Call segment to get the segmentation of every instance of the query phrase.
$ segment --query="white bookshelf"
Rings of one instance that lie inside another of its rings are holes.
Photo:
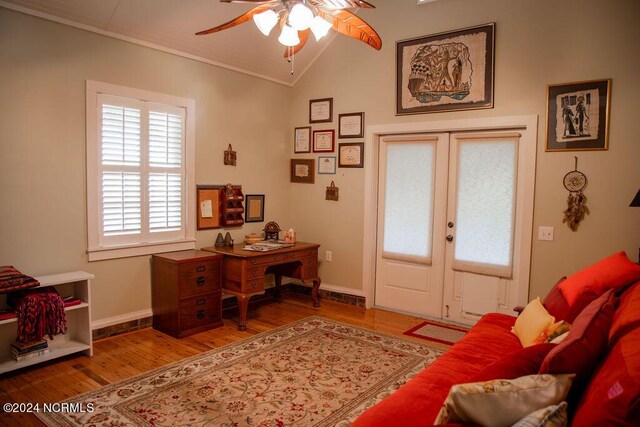
[[[39,288],[55,287],[61,296],[72,295],[83,302],[66,308],[67,333],[54,336],[53,340],[46,338],[49,342],[49,353],[36,357],[19,361],[15,361],[11,356],[10,345],[15,342],[17,331],[17,318],[9,319],[0,321],[0,374],[74,353],[82,352],[88,355],[93,355],[90,303],[90,282],[95,275],[81,271],[36,277],[40,284]]]

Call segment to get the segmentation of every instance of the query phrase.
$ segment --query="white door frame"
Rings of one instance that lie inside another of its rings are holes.
[[[538,115],[527,115],[525,116],[511,116],[405,123],[397,123],[366,126],[365,172],[364,191],[363,251],[363,279],[362,288],[366,301],[366,308],[372,308],[374,304],[376,244],[378,172],[379,162],[378,154],[379,140],[382,135],[413,133],[427,133],[518,129],[522,134],[521,142],[525,148],[524,153],[525,158],[520,171],[524,180],[524,194],[519,194],[518,198],[523,197],[525,209],[522,219],[523,238],[520,242],[521,254],[518,267],[522,277],[530,278],[530,268],[533,225],[533,215],[537,145]],[[518,287],[515,299],[517,305],[526,305],[529,295],[529,279]],[[525,230],[532,231],[527,234]]]

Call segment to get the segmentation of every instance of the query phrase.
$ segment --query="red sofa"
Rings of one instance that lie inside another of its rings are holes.
[[[435,419],[452,385],[501,378],[514,378],[537,373],[546,357],[554,350],[555,344],[541,344],[523,349],[518,338],[511,331],[516,317],[495,313],[486,315],[459,341],[441,357],[387,398],[367,410],[353,423],[352,427],[432,426]],[[640,426],[640,281],[640,266],[627,260],[623,267],[633,269],[632,273],[614,283],[609,280],[609,285],[596,281],[585,288],[591,297],[570,298],[572,304],[582,304],[585,311],[610,288],[614,288],[609,299],[609,312],[598,328],[606,328],[599,339],[588,338],[593,342],[600,342],[597,357],[582,380],[572,386],[569,398],[570,423],[574,426],[599,425]],[[568,304],[559,289],[562,281],[556,285],[545,299],[544,304],[551,314],[555,315],[549,306],[557,306],[560,298],[565,311]],[[568,279],[564,295],[570,294],[576,283],[575,276],[583,274],[585,269]],[[575,313],[564,318],[569,322],[577,321],[572,328],[578,328],[580,310],[572,309]],[[601,275],[602,265],[595,264],[587,270],[597,267],[595,273]],[[605,262],[605,272],[610,272],[611,262]],[[589,326],[588,331],[595,333],[596,326]],[[624,280],[633,280],[632,285],[624,284]],[[583,349],[577,349],[581,353],[588,353]]]

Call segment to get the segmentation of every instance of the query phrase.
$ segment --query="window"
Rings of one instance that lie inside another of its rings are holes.
[[[192,195],[193,179],[195,101],[188,99],[175,97],[102,83],[87,81],[87,196],[89,261],[195,248],[194,227],[189,207],[193,205]]]

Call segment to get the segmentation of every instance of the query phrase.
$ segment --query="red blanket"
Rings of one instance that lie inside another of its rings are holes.
[[[17,319],[17,343],[23,343],[33,341],[39,341],[47,334],[51,340],[54,335],[67,332],[66,319],[63,300],[53,288],[41,291],[32,293],[25,293],[20,296],[15,297],[15,303]]]

